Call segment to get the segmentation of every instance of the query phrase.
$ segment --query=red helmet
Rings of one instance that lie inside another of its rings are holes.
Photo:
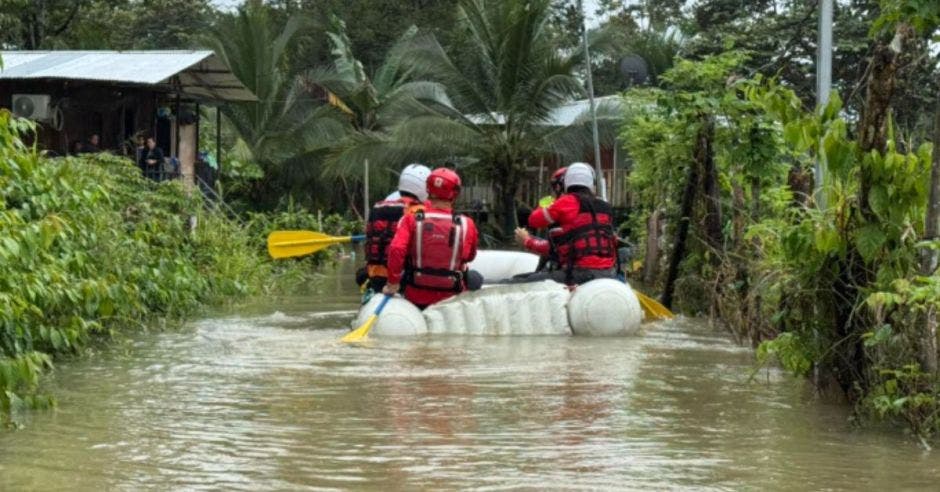
[[[459,175],[455,172],[446,168],[437,168],[431,172],[427,179],[427,189],[429,197],[437,198],[441,200],[452,201],[456,199],[459,193],[461,186],[461,181]]]
[[[564,191],[564,177],[568,167],[561,167],[552,174],[550,182],[550,185],[555,194],[560,196]]]

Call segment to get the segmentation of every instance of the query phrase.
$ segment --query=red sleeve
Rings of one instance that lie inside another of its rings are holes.
[[[473,220],[471,218],[464,216],[463,220],[465,220],[467,224],[467,229],[464,246],[464,262],[468,263],[475,259],[477,253],[478,237],[478,231]]]
[[[550,244],[548,240],[540,238],[534,236],[530,236],[525,242],[524,247],[527,250],[533,253],[537,254],[541,256],[548,256],[550,249]]]
[[[574,195],[566,194],[554,201],[549,207],[540,207],[534,210],[530,215],[528,221],[529,227],[535,229],[543,229],[562,221],[566,215],[576,215],[580,206]]]
[[[399,223],[394,237],[387,250],[388,283],[395,284],[400,284],[406,259],[408,254],[412,234],[415,228],[415,218],[413,214],[408,214],[403,216]]]

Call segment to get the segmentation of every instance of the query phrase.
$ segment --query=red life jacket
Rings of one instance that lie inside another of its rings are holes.
[[[617,249],[616,240],[612,224],[612,209],[609,203],[594,196],[575,194],[579,204],[579,212],[571,223],[561,224],[561,232],[557,235],[551,236],[557,252],[561,266],[570,272],[574,267],[579,266],[579,261],[588,256],[617,259]]]
[[[366,228],[364,248],[367,265],[385,267],[387,263],[387,249],[395,234],[398,222],[406,212],[413,207],[420,206],[420,202],[410,197],[403,197],[396,200],[384,200],[375,204],[370,212]]]
[[[460,292],[464,290],[464,274],[463,247],[466,235],[466,228],[461,215],[419,211],[416,215],[416,230],[414,236],[414,247],[410,252],[403,281],[407,285],[429,290],[439,291]]]

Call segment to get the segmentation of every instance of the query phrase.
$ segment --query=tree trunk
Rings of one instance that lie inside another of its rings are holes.
[[[708,125],[703,125],[698,132],[693,162],[689,163],[682,200],[674,247],[670,258],[666,281],[661,302],[668,308],[672,308],[675,285],[678,278],[680,265],[685,255],[690,225],[699,183],[699,167],[705,160],[710,148]]]
[[[751,206],[750,219],[752,222],[756,222],[760,220],[761,214],[760,200],[761,196],[761,187],[760,180],[754,177],[751,184]]]
[[[924,333],[922,334],[921,349],[921,355],[924,371],[930,374],[936,374],[938,369],[937,344],[937,311],[936,307],[929,307],[925,316]]]
[[[496,191],[499,205],[500,226],[504,235],[510,238],[517,225],[516,217],[517,213],[515,197],[516,198],[517,185],[508,183],[497,185]]]
[[[644,259],[643,276],[644,283],[651,286],[655,283],[659,275],[659,264],[661,252],[660,246],[662,225],[664,211],[661,209],[656,209],[651,215],[647,222],[646,254]]]
[[[934,144],[928,206],[925,223],[925,240],[932,241],[940,238],[940,147],[940,104],[936,110],[934,126]],[[938,370],[937,341],[937,315],[936,308],[930,306],[925,316],[924,330],[921,338],[921,361],[926,372],[936,374]],[[938,255],[936,250],[925,248],[921,251],[921,258],[920,273],[925,276],[933,275],[938,267]]]
[[[345,178],[346,177],[341,177],[341,181],[343,188],[344,193],[349,203],[349,207],[355,214],[358,220],[365,222],[365,218],[360,214],[359,209],[357,205],[357,198],[354,192],[350,191],[350,188]]]
[[[701,132],[705,134],[699,136],[699,144],[701,148],[696,151],[696,160],[702,169],[702,189],[705,213],[703,218],[705,238],[709,246],[717,252],[721,252],[723,243],[722,230],[720,187],[718,177],[718,171],[714,159],[712,144],[714,137],[714,123],[711,117],[706,117]]]
[[[925,221],[925,228],[924,239],[930,241],[940,238],[940,104],[938,104],[935,115],[934,130],[934,146],[932,160],[932,166],[927,213]],[[938,255],[936,250],[926,248],[922,250],[921,263],[921,274],[927,276],[933,274],[938,267]]]
[[[751,343],[755,347],[769,336],[768,323],[762,316],[762,295],[760,289],[752,289],[748,272],[748,283],[745,293],[747,297],[750,319],[748,320]],[[761,214],[760,200],[761,196],[761,183],[759,178],[752,178],[751,187],[751,199],[750,222],[755,223],[760,220]],[[762,259],[761,250],[761,244],[759,238],[753,238],[750,243],[753,247],[750,251],[750,257],[754,262],[758,262]]]
[[[834,360],[833,374],[844,392],[853,401],[860,396],[858,390],[864,393],[868,385],[867,368],[869,364],[861,335],[868,327],[864,316],[857,316],[856,307],[864,302],[862,289],[871,284],[873,272],[854,247],[838,265],[839,277],[834,283],[833,290],[840,293],[840,300],[833,308],[838,338],[845,340]],[[879,41],[874,47],[864,107],[859,125],[858,160],[871,151],[885,152],[887,139],[887,128],[900,60],[913,34],[912,27],[902,24],[897,28],[894,40],[889,44]],[[874,216],[869,203],[869,195],[872,185],[871,172],[862,165],[859,178],[858,207],[863,223],[876,223],[878,219]]]
[[[887,123],[891,110],[890,106],[894,91],[899,63],[910,38],[914,35],[911,26],[900,24],[897,29],[894,40],[889,44],[881,42],[877,43],[873,52],[871,74],[869,78],[865,104],[859,128],[859,146],[860,156],[875,149],[880,152],[885,152],[887,137]],[[861,176],[859,198],[859,206],[864,217],[869,220],[874,219],[868,200],[872,183],[869,175],[863,170]]]
[[[43,29],[46,15],[46,4],[45,0],[38,0],[35,4],[31,13],[26,16],[27,20],[25,28],[27,33],[25,41],[27,51],[40,49],[44,35]]]
[[[787,180],[788,186],[793,194],[792,205],[801,208],[806,206],[812,193],[813,185],[813,181],[812,177],[802,166],[798,161],[792,165],[789,171]]]
[[[517,219],[517,197],[526,166],[524,161],[517,160],[510,156],[505,156],[506,163],[500,166],[496,176],[495,189],[500,209],[499,225],[507,238],[511,238],[517,226],[526,226],[527,214],[521,225]]]
[[[732,205],[731,209],[732,225],[732,250],[736,252],[740,252],[744,243],[744,239],[746,224],[747,210],[744,189],[740,183],[734,182],[732,185]]]

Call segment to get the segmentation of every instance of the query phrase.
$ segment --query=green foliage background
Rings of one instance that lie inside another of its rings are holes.
[[[880,99],[871,95],[845,105],[837,88],[826,106],[808,110],[798,84],[789,84],[783,72],[775,77],[747,73],[758,53],[729,51],[694,59],[677,59],[673,67],[662,75],[659,89],[629,92],[632,112],[627,118],[622,136],[635,163],[630,179],[638,211],[633,230],[646,231],[646,219],[655,210],[664,210],[668,218],[666,257],[673,260],[677,227],[683,220],[691,224],[691,243],[682,258],[676,289],[681,309],[718,318],[741,340],[756,344],[759,363],[775,360],[794,374],[810,377],[820,389],[836,389],[856,405],[857,417],[902,421],[920,438],[940,432],[940,380],[927,361],[936,351],[935,338],[924,317],[940,308],[940,283],[935,266],[925,271],[923,254],[938,249],[935,238],[925,237],[929,191],[935,148],[921,125],[930,111],[913,108],[902,74],[917,73],[927,52],[924,43],[940,25],[940,5],[914,0],[907,2],[882,2],[881,17],[870,25],[872,51],[882,50],[892,40],[907,36],[908,42],[897,41],[898,80],[893,93]],[[712,156],[720,186],[711,193],[702,181],[707,161],[702,155]],[[813,195],[812,168],[817,159],[829,170],[818,194]],[[869,67],[870,75],[859,83],[882,84],[896,73]],[[679,205],[690,189],[698,190],[691,215],[683,218]],[[717,229],[708,227],[714,210],[719,210]]]

